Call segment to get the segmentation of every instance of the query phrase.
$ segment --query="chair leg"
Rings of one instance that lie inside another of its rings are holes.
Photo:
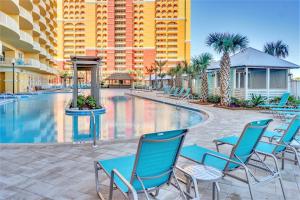
[[[95,177],[96,191],[98,195],[101,200],[104,200],[104,198],[101,193],[100,190],[100,184],[98,174],[101,169],[99,165],[98,167],[97,161],[94,162],[95,173]]]
[[[283,186],[281,175],[279,173],[279,180],[282,192],[284,199],[286,200],[286,197],[285,192]]]
[[[219,146],[218,142],[214,143],[216,144],[216,149],[218,153],[219,151]]]
[[[254,200],[253,195],[252,188],[249,177],[250,177],[248,173],[247,169],[245,169],[246,177],[249,190],[250,194],[251,200]]]
[[[187,199],[181,187],[177,178],[175,174],[174,170],[173,168],[172,174],[174,178],[175,182],[176,186],[177,185],[181,195],[182,195],[185,200],[187,200]]]
[[[285,154],[283,150],[281,157],[282,155],[282,159],[280,160],[282,160],[281,165],[281,169],[284,170],[284,164],[285,160],[284,162],[285,159],[284,158]]]

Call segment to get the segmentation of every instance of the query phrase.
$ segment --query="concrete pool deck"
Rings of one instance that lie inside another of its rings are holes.
[[[94,170],[93,161],[95,160],[115,157],[135,153],[137,146],[137,139],[112,142],[98,142],[98,147],[94,149],[90,144],[67,144],[45,145],[33,144],[35,145],[0,145],[0,199],[98,199],[95,189]],[[207,105],[190,104],[181,102],[182,105],[191,107],[205,111],[210,116],[206,121],[190,129],[186,139],[185,144],[191,144],[196,143],[202,146],[215,149],[212,139],[234,134],[239,135],[246,123],[254,120],[273,117],[271,115],[249,110],[228,110],[214,107]],[[296,200],[300,200],[300,168],[287,161],[284,169],[282,172],[287,199]],[[227,177],[220,182],[221,194],[220,199],[230,199],[234,200],[245,199],[250,199],[250,197],[247,185]],[[278,181],[274,181],[260,186],[254,187],[254,195],[255,199],[283,199]],[[172,187],[164,186],[157,199],[180,199],[176,190]],[[171,103],[176,103],[173,99],[158,97],[152,92],[133,92],[134,95]],[[211,185],[206,183],[201,183],[199,187],[202,199],[211,199]],[[103,173],[100,177],[103,181],[104,194],[108,194],[108,180]],[[123,196],[117,190],[114,194],[114,199],[123,199]],[[180,166],[188,164],[186,160],[180,158],[179,163]],[[280,123],[277,119],[270,126],[274,127]],[[221,147],[223,152],[228,152],[229,148]],[[261,172],[257,171],[260,176]],[[144,199],[143,195],[139,196]]]

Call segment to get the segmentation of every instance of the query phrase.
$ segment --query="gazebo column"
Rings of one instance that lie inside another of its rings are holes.
[[[290,69],[287,69],[287,91],[290,92],[291,90],[291,85],[290,87],[291,82]]]
[[[267,68],[266,71],[266,82],[267,96],[268,101],[270,97],[270,68]]]
[[[77,108],[77,104],[78,90],[78,76],[77,67],[76,60],[73,65],[74,70],[73,81],[73,103],[72,103],[74,108]]]
[[[245,100],[249,99],[248,98],[248,80],[249,82],[248,77],[248,67],[246,67],[245,70]]]
[[[93,66],[91,69],[91,96],[93,96],[96,100],[97,105],[99,105],[99,89],[98,76],[99,78],[98,70],[97,66]]]

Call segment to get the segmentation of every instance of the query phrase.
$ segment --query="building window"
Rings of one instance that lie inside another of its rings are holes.
[[[241,89],[239,88],[244,88],[245,84],[245,74],[244,70],[237,70],[236,73],[236,88]]]
[[[287,70],[285,69],[270,69],[270,89],[287,89]]]
[[[219,71],[216,73],[216,77],[217,87],[220,87],[220,81],[221,83],[220,78],[220,73]]]
[[[248,88],[251,89],[266,89],[266,69],[253,69],[253,68],[248,70]]]

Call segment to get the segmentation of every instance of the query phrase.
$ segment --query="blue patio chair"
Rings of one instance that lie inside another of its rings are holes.
[[[135,155],[126,156],[105,160],[94,161],[95,167],[96,189],[100,198],[104,199],[100,191],[100,185],[98,177],[99,170],[103,170],[110,178],[110,182],[109,199],[111,200],[113,195],[114,185],[118,188],[125,197],[133,199],[138,199],[137,194],[143,192],[149,200],[149,193],[155,191],[154,196],[158,195],[160,187],[165,184],[169,184],[172,178],[174,178],[176,184],[181,194],[185,198],[184,194],[179,185],[174,170],[179,154],[182,145],[187,131],[186,129],[178,130],[146,134],[140,137],[137,151]]]
[[[179,92],[175,93],[170,95],[170,97],[173,97],[178,98],[182,96],[185,90],[184,88],[181,88]]]
[[[262,104],[258,105],[259,107],[264,108],[269,108],[267,109],[272,108],[276,108],[285,107],[288,101],[289,95],[291,95],[287,92],[288,93],[284,93],[281,97],[280,102],[277,104]]]
[[[167,85],[163,87],[163,91],[161,92],[157,92],[156,94],[157,96],[162,95],[170,94],[168,93],[174,89],[175,88],[168,85]]]
[[[244,129],[241,135],[237,140],[229,155],[225,154],[219,152],[195,145],[183,147],[181,152],[181,156],[197,163],[214,167],[222,171],[225,176],[229,176],[245,183],[247,183],[249,188],[251,199],[253,199],[252,185],[256,184],[269,181],[273,179],[279,179],[279,180],[284,198],[285,198],[284,190],[282,185],[282,181],[276,158],[272,155],[275,164],[276,170],[271,170],[269,167],[263,168],[270,173],[270,176],[266,177],[262,180],[257,178],[252,171],[247,167],[249,161],[252,156],[258,156],[255,149],[258,143],[270,122],[273,120],[269,119],[265,120],[255,121],[247,124]],[[244,170],[247,178],[243,178],[232,173],[234,171],[239,168]],[[266,166],[266,165],[262,159],[260,161]],[[249,179],[253,179],[253,181]]]
[[[191,95],[191,88],[187,88],[185,91],[185,93],[181,96],[178,98],[185,99],[189,99]]]
[[[297,151],[294,147],[290,145],[291,143],[295,138],[299,130],[300,126],[300,116],[295,116],[290,123],[288,127],[281,136],[276,134],[272,135],[270,131],[266,131],[263,136],[266,137],[271,137],[276,138],[280,137],[277,141],[273,142],[262,142],[264,141],[259,142],[255,150],[260,153],[268,156],[271,155],[275,157],[280,158],[282,161],[282,169],[284,169],[284,160],[289,160],[291,159],[285,157],[285,153],[289,153],[290,152],[294,153],[296,159],[292,161],[299,163],[298,164],[300,168],[300,161],[298,157],[299,157]],[[236,136],[228,136],[230,137],[226,137],[214,140],[215,144],[216,142],[217,149],[219,152],[219,146],[222,145],[226,144],[231,145],[236,145],[238,141],[238,137]]]
[[[172,92],[171,90],[170,93],[168,95],[172,96],[177,94],[179,92],[180,88],[176,87],[175,88]]]

